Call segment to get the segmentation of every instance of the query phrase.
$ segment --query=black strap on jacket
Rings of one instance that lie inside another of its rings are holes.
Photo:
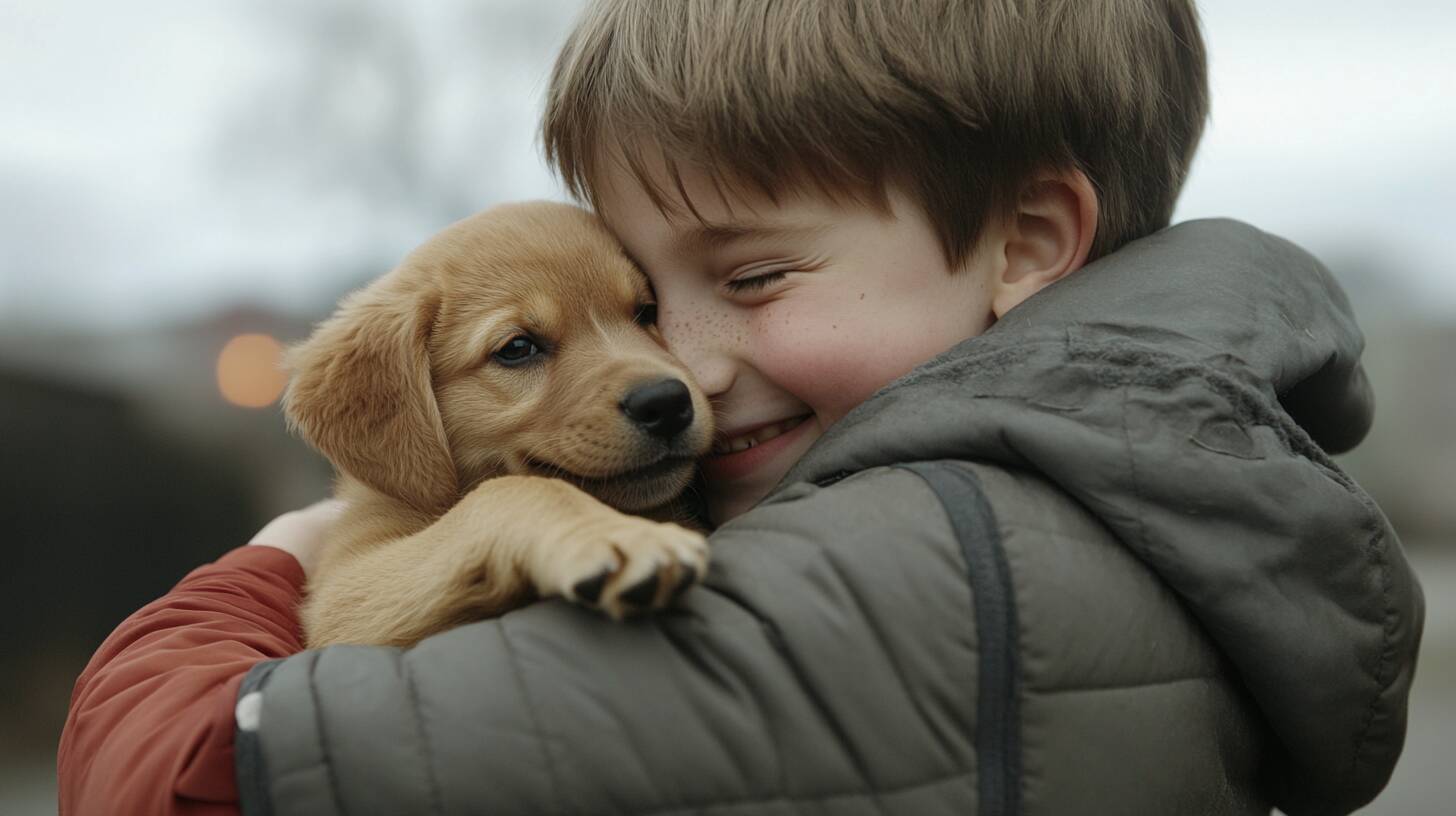
[[[897,466],[918,476],[926,482],[941,501],[963,553],[973,595],[979,651],[976,749],[977,753],[979,813],[983,816],[1014,816],[1021,813],[1021,747],[1018,645],[1014,591],[1000,533],[979,477],[962,463],[928,462]]]

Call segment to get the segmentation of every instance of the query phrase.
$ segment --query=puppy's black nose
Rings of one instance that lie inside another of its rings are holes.
[[[649,434],[665,439],[670,439],[689,425],[694,417],[691,395],[686,385],[678,379],[667,379],[634,388],[621,402],[620,407],[627,417]]]

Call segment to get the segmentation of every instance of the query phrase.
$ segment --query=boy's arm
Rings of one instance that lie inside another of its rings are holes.
[[[245,672],[258,661],[299,652],[302,646],[295,609],[306,577],[298,560],[280,547],[246,545],[191,573],[168,594],[132,615],[107,638],[77,681],[57,756],[60,813],[236,814],[237,810],[233,744],[236,694]]]
[[[714,559],[704,583],[684,596],[680,608],[618,624],[565,603],[545,602],[435,636],[409,650],[348,646],[309,651],[252,671],[241,691],[262,698],[256,732],[239,731],[238,755],[243,774],[241,803],[277,814],[448,812],[517,813],[773,813],[841,797],[883,812],[930,813],[951,802],[963,810],[976,800],[977,638],[968,570],[942,506],[920,478],[906,471],[883,469],[843,480],[831,489],[797,484],[714,534]]]

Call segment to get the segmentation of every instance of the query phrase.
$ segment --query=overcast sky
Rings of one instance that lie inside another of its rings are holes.
[[[0,0],[0,320],[59,326],[119,327],[185,317],[240,300],[305,309],[364,275],[379,272],[457,214],[503,200],[562,196],[533,143],[545,74],[577,4],[574,0],[381,3],[347,0],[294,3],[253,0]],[[1346,271],[1357,266],[1427,310],[1456,317],[1456,194],[1456,101],[1456,4],[1431,0],[1373,4],[1342,0],[1219,0],[1202,4],[1212,72],[1214,114],[1176,217],[1234,216],[1298,241]]]

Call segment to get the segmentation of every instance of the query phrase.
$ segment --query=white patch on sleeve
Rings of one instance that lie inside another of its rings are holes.
[[[238,702],[235,709],[235,719],[239,730],[250,732],[258,731],[260,721],[262,701],[261,692],[254,691],[244,695]]]

